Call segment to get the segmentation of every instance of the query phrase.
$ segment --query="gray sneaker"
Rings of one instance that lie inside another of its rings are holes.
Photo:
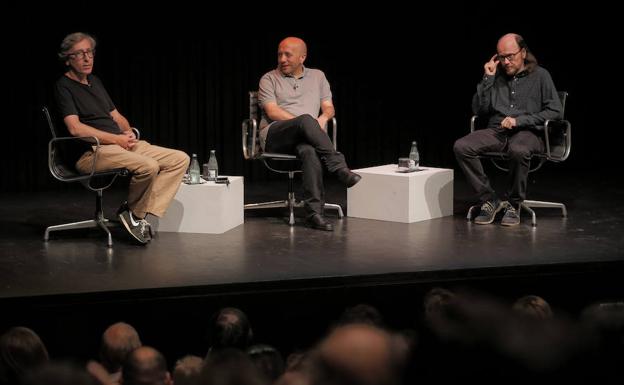
[[[122,206],[118,212],[118,217],[120,221],[131,236],[137,241],[142,244],[147,244],[151,239],[151,227],[149,223],[144,219],[135,219],[130,210],[126,207]]]
[[[500,210],[504,208],[503,203],[499,200],[494,201],[487,201],[481,205],[480,211],[478,215],[474,220],[474,224],[491,224],[494,220],[496,215]]]
[[[506,207],[504,215],[501,221],[501,225],[506,226],[515,226],[520,224],[520,217],[517,211],[512,204],[508,203],[506,203]]]

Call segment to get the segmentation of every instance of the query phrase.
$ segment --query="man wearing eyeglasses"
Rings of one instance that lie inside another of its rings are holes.
[[[500,38],[497,45],[497,51],[484,66],[484,75],[473,98],[473,113],[487,120],[487,128],[475,131],[457,140],[454,146],[454,151],[459,164],[482,203],[480,212],[473,222],[477,224],[491,224],[500,210],[505,210],[501,223],[506,227],[520,224],[519,204],[525,199],[531,154],[544,151],[544,144],[541,138],[533,132],[547,120],[560,118],[563,110],[556,88],[548,71],[538,65],[537,61],[520,35],[509,33]],[[478,156],[486,152],[501,152],[506,151],[509,156],[509,174],[510,184],[507,194],[508,202],[503,202],[492,188]]]
[[[148,213],[161,218],[175,195],[189,163],[188,155],[180,151],[152,145],[146,141],[137,139],[127,119],[119,113],[99,78],[92,74],[94,62],[96,42],[94,38],[88,34],[77,32],[66,36],[61,43],[59,57],[68,69],[56,83],[55,96],[61,115],[71,135],[78,137],[96,137],[100,144],[96,157],[95,146],[80,157],[75,166],[81,173],[89,173],[95,161],[95,171],[126,167],[132,174],[128,197],[117,213],[121,222],[132,237],[141,244],[147,244],[151,239],[150,224],[144,219]]]

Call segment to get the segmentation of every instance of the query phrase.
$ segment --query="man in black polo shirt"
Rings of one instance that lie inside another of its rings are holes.
[[[493,222],[497,212],[506,209],[501,224],[507,226],[519,225],[521,219],[516,209],[526,196],[527,183],[531,154],[544,151],[544,142],[532,131],[539,126],[543,126],[546,120],[560,118],[563,109],[553,82],[548,71],[538,65],[536,59],[521,36],[510,33],[500,38],[497,45],[497,52],[484,66],[485,73],[482,80],[477,86],[477,91],[473,99],[473,112],[488,119],[487,128],[475,131],[457,140],[454,147],[456,157],[469,182],[478,194],[482,204],[479,215],[475,219],[475,224],[488,224]],[[499,152],[507,151],[509,155],[509,171],[510,185],[508,193],[508,202],[502,202],[491,187],[478,156],[485,152]]]
[[[143,245],[151,240],[149,223],[145,219],[147,214],[162,217],[176,193],[189,162],[188,155],[180,151],[152,145],[146,141],[137,139],[127,119],[119,113],[101,82],[92,72],[94,61],[96,42],[92,36],[78,32],[65,37],[61,45],[59,55],[67,67],[67,72],[56,82],[55,97],[62,117],[71,135],[79,137],[97,137],[100,143],[96,158],[94,150],[86,151],[77,162],[75,167],[82,172],[90,172],[94,161],[96,171],[117,168],[127,168],[132,174],[127,202],[119,208],[118,215],[121,222],[134,239]]]

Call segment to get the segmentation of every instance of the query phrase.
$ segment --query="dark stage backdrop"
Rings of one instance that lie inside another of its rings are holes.
[[[542,65],[550,71],[557,87],[570,93],[567,116],[573,125],[573,152],[566,164],[546,167],[551,172],[581,172],[617,166],[618,146],[609,124],[615,110],[611,95],[616,83],[619,48],[610,29],[614,10],[534,6],[506,10],[507,5],[435,5],[426,12],[407,14],[403,7],[385,6],[314,19],[316,12],[333,14],[331,10],[318,9],[303,18],[304,9],[275,13],[237,10],[216,14],[170,2],[165,10],[114,5],[106,12],[102,3],[87,10],[62,13],[57,10],[8,9],[4,16],[13,18],[18,27],[2,27],[5,72],[2,90],[3,126],[1,182],[3,191],[55,190],[63,187],[51,178],[47,169],[47,143],[50,135],[39,111],[43,104],[53,105],[52,86],[64,70],[55,57],[60,41],[68,32],[87,31],[99,39],[94,72],[102,79],[119,111],[141,130],[144,140],[198,154],[201,163],[206,161],[210,150],[215,148],[222,174],[243,175],[250,180],[272,178],[262,167],[244,161],[241,149],[241,122],[247,115],[247,90],[256,89],[261,75],[276,66],[276,46],[283,37],[295,34],[308,42],[307,66],[324,70],[331,84],[339,123],[338,145],[352,168],[395,162],[398,157],[407,156],[412,139],[418,141],[423,165],[457,168],[452,151],[453,140],[467,133],[471,99],[485,63],[495,51],[496,39],[506,32],[521,32]]]

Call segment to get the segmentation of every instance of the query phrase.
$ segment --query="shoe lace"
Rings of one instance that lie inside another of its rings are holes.
[[[516,209],[510,204],[508,204],[506,208],[505,215],[510,216],[516,216],[517,214]]]
[[[488,215],[492,213],[494,210],[494,206],[489,202],[485,202],[481,207],[481,212],[484,212],[488,214]]]
[[[141,235],[145,237],[146,235],[146,231],[151,237],[151,225],[144,219],[140,219],[142,220],[138,220],[139,231],[141,234]]]

